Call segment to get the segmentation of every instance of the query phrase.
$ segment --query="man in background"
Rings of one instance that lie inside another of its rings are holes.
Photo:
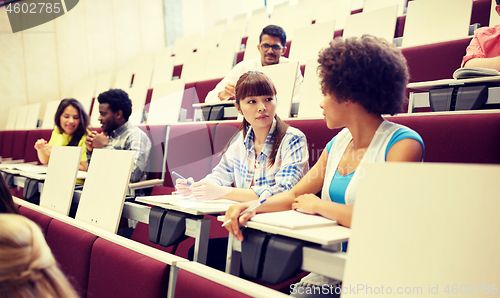
[[[89,164],[91,159],[92,153],[94,148],[102,148],[112,150],[129,150],[133,152],[133,157],[134,163],[130,178],[130,183],[141,181],[147,178],[146,168],[151,147],[151,142],[145,133],[140,129],[132,125],[128,121],[132,111],[132,103],[127,93],[119,89],[111,89],[98,95],[100,120],[102,129],[108,136],[94,132],[89,133],[86,140],[87,153],[87,157]]]
[[[208,103],[215,103],[230,99],[234,99],[235,91],[235,85],[239,77],[243,74],[251,70],[255,70],[266,66],[292,62],[287,58],[281,56],[285,54],[287,49],[286,44],[286,33],[281,27],[274,25],[269,25],[265,27],[260,35],[259,44],[257,48],[262,56],[254,59],[243,61],[237,64],[219,84],[211,91],[207,95],[205,102]],[[303,78],[300,70],[298,68],[296,78],[293,98],[293,102],[299,102]]]
[[[495,69],[500,71],[500,24],[492,27],[486,27],[476,30],[473,38],[466,51],[466,54],[463,59],[461,67],[471,67]],[[496,5],[495,10],[500,16],[500,0],[496,0]]]

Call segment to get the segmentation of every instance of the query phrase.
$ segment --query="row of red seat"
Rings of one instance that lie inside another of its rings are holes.
[[[153,297],[162,298],[167,297],[170,271],[171,266],[164,262],[116,243],[85,230],[59,220],[25,206],[20,206],[19,210],[21,214],[32,220],[40,226],[48,244],[56,260],[81,298],[117,297],[124,298]],[[179,270],[175,284],[174,296],[186,298],[193,297],[237,297],[246,298],[250,296],[186,270]],[[195,291],[192,284],[196,284],[196,291]]]

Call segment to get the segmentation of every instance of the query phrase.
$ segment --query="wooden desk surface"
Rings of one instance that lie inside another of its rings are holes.
[[[153,202],[149,200],[138,197],[135,201],[151,205],[160,207],[166,209],[178,211],[185,213],[194,215],[217,214],[225,213],[228,208],[227,204],[217,204],[216,200],[212,203],[213,202],[207,203],[201,203],[194,207],[182,206],[184,205],[180,204],[181,205],[165,203]]]

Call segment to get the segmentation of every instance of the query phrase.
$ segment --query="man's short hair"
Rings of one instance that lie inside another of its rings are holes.
[[[286,45],[286,34],[283,28],[280,27],[275,25],[267,25],[262,31],[259,38],[259,45],[260,43],[264,34],[275,37],[279,37],[281,42],[281,44],[284,48]],[[496,0],[499,1],[500,1],[500,0]]]
[[[127,93],[120,89],[111,89],[107,91],[102,93],[98,97],[98,102],[101,104],[105,103],[109,104],[109,108],[114,112],[121,110],[124,118],[127,122],[132,111],[132,103]]]
[[[496,4],[499,5],[500,5],[500,0],[496,0]]]

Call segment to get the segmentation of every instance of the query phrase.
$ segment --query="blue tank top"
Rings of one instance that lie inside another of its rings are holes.
[[[355,171],[347,175],[342,175],[336,170],[329,189],[330,198],[331,198],[333,202],[345,204],[345,193],[348,186],[355,172]],[[394,144],[401,140],[406,139],[412,139],[417,140],[421,144],[423,149],[425,150],[424,144],[422,139],[419,134],[408,128],[404,127],[397,130],[392,137],[388,144],[385,155],[386,159],[389,151]],[[335,142],[336,136],[326,145],[327,152],[330,153],[331,148]],[[424,152],[423,150],[422,158],[423,160]]]

